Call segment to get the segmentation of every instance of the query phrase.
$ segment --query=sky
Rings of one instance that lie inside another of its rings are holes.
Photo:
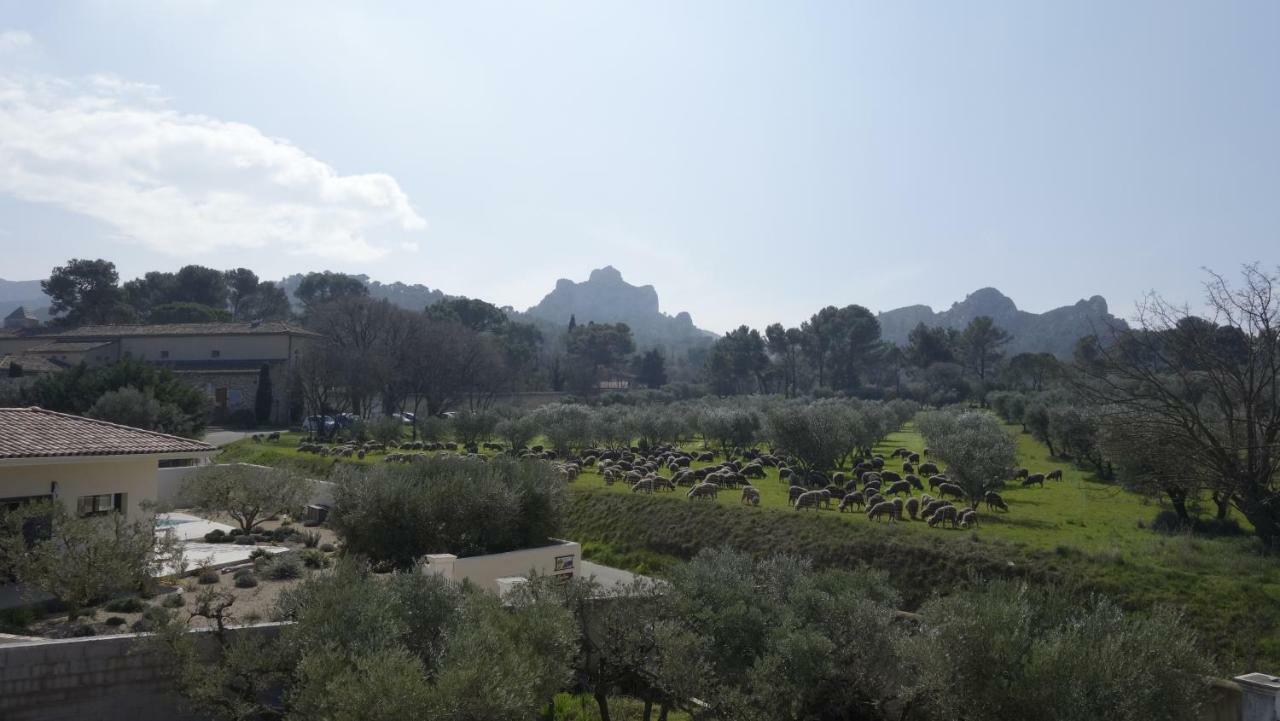
[[[721,333],[740,324],[798,323],[822,306],[857,303],[878,311],[923,302],[941,311],[979,287],[997,286],[1025,309],[1039,312],[1100,293],[1122,317],[1147,290],[1192,303],[1200,297],[1205,267],[1229,273],[1244,263],[1280,264],[1280,3],[1274,2],[762,2],[290,2],[0,0],[0,278],[35,280],[72,256],[111,258],[124,279],[189,264],[253,268],[266,279],[324,268],[428,286],[523,309],[539,301],[561,276],[583,281],[591,270],[611,263],[632,283],[655,285],[666,313],[689,311],[698,325]]]

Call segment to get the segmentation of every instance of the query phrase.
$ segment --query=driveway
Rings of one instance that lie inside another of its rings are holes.
[[[257,434],[265,435],[273,432],[287,432],[282,429],[277,431],[272,429],[249,431],[239,431],[216,428],[210,428],[206,432],[202,440],[206,443],[218,447],[222,447],[251,436]]]

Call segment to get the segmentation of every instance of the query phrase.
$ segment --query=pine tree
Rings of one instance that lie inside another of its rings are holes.
[[[255,416],[259,424],[270,421],[273,401],[273,395],[269,364],[263,364],[260,369],[255,399]]]

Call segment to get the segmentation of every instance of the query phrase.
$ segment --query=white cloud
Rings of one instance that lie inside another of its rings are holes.
[[[30,34],[24,31],[12,30],[4,30],[0,32],[0,53],[6,53],[26,50],[35,46],[35,40]]]
[[[386,174],[340,175],[332,167],[282,139],[268,137],[250,125],[175,111],[156,87],[107,76],[70,80],[23,74],[0,74],[0,191],[26,201],[51,204],[110,224],[122,239],[178,256],[239,248],[270,248],[293,254],[309,254],[335,259],[365,260],[414,246],[414,237],[425,225],[394,178]]]

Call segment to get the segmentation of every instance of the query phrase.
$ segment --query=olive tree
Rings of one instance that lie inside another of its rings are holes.
[[[948,477],[965,491],[971,504],[975,509],[987,491],[1000,487],[1011,475],[1016,459],[1016,445],[1014,439],[991,413],[981,411],[936,411],[920,415],[917,424],[933,454],[947,464]]]
[[[130,521],[122,512],[111,512],[102,516],[81,517],[69,511],[60,502],[37,502],[0,514],[0,576],[11,575],[18,581],[50,594],[67,604],[72,619],[87,605],[121,592],[143,590],[159,575],[167,571],[181,571],[183,564],[181,546],[170,534],[158,535],[154,515],[148,512],[142,518]]]
[[[182,502],[194,508],[213,513],[225,513],[238,523],[243,530],[250,530],[259,523],[279,513],[296,513],[306,504],[311,490],[310,481],[286,469],[236,464],[218,464],[199,468],[188,477],[180,492]]]

